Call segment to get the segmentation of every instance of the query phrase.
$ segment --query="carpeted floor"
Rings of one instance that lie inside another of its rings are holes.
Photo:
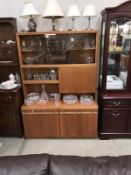
[[[100,156],[107,155],[111,156],[126,155],[131,154],[131,139],[117,139],[109,140],[89,139],[34,139],[6,138],[0,138],[1,147],[0,148],[0,154],[1,156],[8,155],[21,155],[26,154],[45,153],[55,154],[70,155],[90,156]]]

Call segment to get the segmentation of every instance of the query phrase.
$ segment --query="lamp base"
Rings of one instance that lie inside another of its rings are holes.
[[[27,25],[29,30],[29,32],[36,32],[36,29],[37,25],[35,21],[33,20],[34,19],[30,17],[29,21]]]
[[[52,30],[55,31],[56,31],[55,24],[55,19],[56,18],[52,17]]]
[[[89,28],[84,29],[90,31],[91,31],[95,30],[93,29],[88,27]]]
[[[91,20],[91,18],[92,17],[88,16],[88,28],[87,26],[86,30],[92,30],[90,31],[94,30],[92,29],[90,24]]]

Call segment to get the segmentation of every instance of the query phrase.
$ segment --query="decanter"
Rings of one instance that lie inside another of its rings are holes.
[[[42,91],[40,97],[41,100],[46,104],[48,101],[48,95],[45,89],[45,85],[42,85]]]

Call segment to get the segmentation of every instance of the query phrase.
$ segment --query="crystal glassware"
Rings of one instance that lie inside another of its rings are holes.
[[[63,100],[65,104],[74,104],[78,102],[78,97],[75,95],[64,95]]]
[[[80,103],[84,105],[88,105],[93,103],[93,97],[90,95],[81,95],[80,98]]]
[[[40,96],[41,102],[42,100],[45,105],[48,101],[48,95],[45,89],[45,85],[42,85],[42,91]]]

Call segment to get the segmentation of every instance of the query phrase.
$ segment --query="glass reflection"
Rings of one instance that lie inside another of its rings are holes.
[[[121,89],[126,89],[127,80],[128,72],[129,57],[129,53],[131,48],[131,21],[129,18],[123,17],[119,17],[121,18],[117,18],[112,21],[111,20],[110,26],[109,45],[108,55],[107,68],[106,88],[106,89],[110,89],[113,90],[118,89],[123,90]]]

